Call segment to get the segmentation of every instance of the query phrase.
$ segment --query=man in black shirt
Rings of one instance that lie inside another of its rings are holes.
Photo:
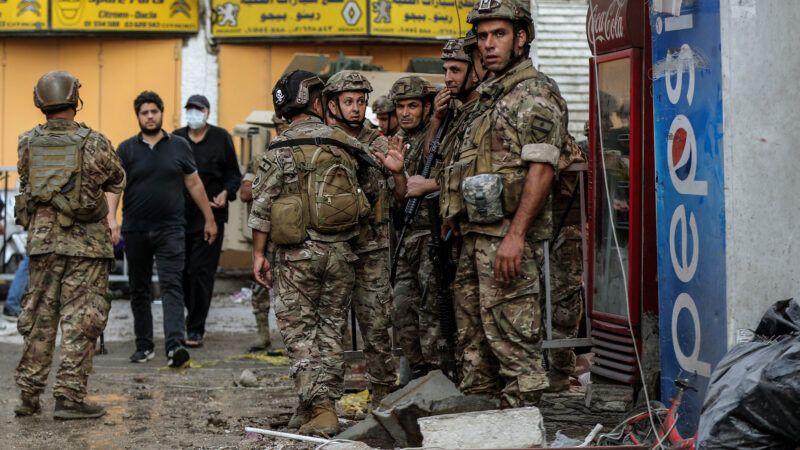
[[[198,174],[191,148],[186,140],[162,130],[163,100],[153,91],[144,91],[133,101],[141,132],[120,144],[117,151],[126,173],[127,181],[124,196],[122,231],[130,270],[129,275],[132,308],[136,338],[136,351],[130,358],[131,362],[145,362],[153,358],[153,330],[151,308],[151,281],[154,256],[156,260],[163,307],[165,343],[169,367],[181,367],[189,361],[189,353],[184,347],[184,303],[182,281],[185,247],[184,187],[202,212],[204,219],[204,239],[210,244],[215,240],[217,233],[216,224],[201,180]],[[107,199],[113,217],[119,202],[119,194],[108,194]],[[112,241],[116,243],[119,238],[120,229],[115,220],[111,220]]]
[[[185,215],[186,219],[185,264],[183,275],[183,291],[187,310],[186,327],[187,332],[186,347],[202,347],[206,321],[212,296],[215,276],[221,250],[224,232],[224,226],[228,219],[228,202],[235,200],[242,178],[231,136],[227,130],[207,123],[210,106],[208,99],[202,95],[191,95],[185,106],[188,126],[175,130],[173,134],[187,139],[192,149],[199,174],[208,197],[218,231],[217,239],[211,244],[206,242],[203,235],[204,217],[187,193]]]

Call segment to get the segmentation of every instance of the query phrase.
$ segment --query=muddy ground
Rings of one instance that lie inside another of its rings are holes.
[[[15,418],[13,412],[18,393],[12,377],[22,348],[19,337],[7,330],[0,339],[0,447],[6,449],[64,449],[81,448],[104,449],[206,448],[223,449],[279,448],[284,449],[315,447],[244,432],[245,426],[284,430],[295,405],[286,358],[242,359],[254,336],[255,326],[248,301],[235,301],[240,285],[223,283],[221,293],[215,297],[209,320],[209,328],[204,348],[191,351],[192,361],[189,367],[177,370],[167,368],[161,339],[156,342],[156,359],[144,364],[130,364],[127,357],[133,352],[132,321],[128,304],[125,300],[114,300],[107,335],[107,354],[96,356],[89,382],[89,399],[104,406],[109,414],[98,420],[61,422],[51,419],[54,402],[51,392],[53,373],[43,399],[43,414],[34,417]],[[606,413],[592,413],[584,408],[582,388],[574,388],[570,393],[546,396],[543,407],[548,439],[552,439],[556,430],[561,430],[570,437],[582,438],[598,421],[609,426],[618,421],[619,415]],[[250,369],[258,378],[258,387],[241,387],[237,382],[244,369]],[[347,408],[346,418],[356,420],[364,416],[357,409]],[[154,305],[154,314],[158,339],[160,327],[160,306]]]

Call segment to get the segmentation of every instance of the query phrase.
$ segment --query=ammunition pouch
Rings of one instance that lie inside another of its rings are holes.
[[[304,212],[303,201],[300,194],[294,194],[280,197],[275,200],[271,210],[272,224],[271,241],[279,245],[293,245],[301,243],[306,239],[307,225],[307,221]]]
[[[494,223],[501,220],[505,217],[502,204],[503,184],[502,175],[491,173],[485,173],[466,178],[463,182],[462,187],[464,201],[466,205],[468,220],[473,223],[486,224]]]

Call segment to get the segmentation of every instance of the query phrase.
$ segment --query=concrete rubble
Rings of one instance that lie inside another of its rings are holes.
[[[535,448],[545,445],[545,432],[542,414],[537,407],[519,408],[433,416],[420,418],[418,422],[423,439],[422,447],[489,449],[494,448]]]

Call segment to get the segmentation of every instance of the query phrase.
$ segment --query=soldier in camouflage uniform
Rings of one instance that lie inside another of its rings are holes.
[[[439,325],[434,293],[434,283],[428,249],[430,230],[429,214],[426,207],[421,206],[411,227],[406,233],[399,259],[394,290],[395,309],[394,324],[399,343],[410,365],[413,378],[421,377],[440,364],[437,346]],[[425,143],[429,136],[432,101],[435,91],[432,85],[425,79],[414,76],[399,78],[390,90],[390,98],[395,106],[401,130],[393,139],[394,143],[405,143],[404,167],[394,173],[396,207],[402,212],[407,198],[423,196],[438,189],[435,179],[435,171],[428,180],[416,174],[424,163],[427,151]]]
[[[24,337],[22,357],[16,371],[16,382],[21,390],[21,402],[15,409],[16,415],[30,415],[40,412],[39,397],[46,385],[59,324],[62,330],[61,361],[53,391],[56,402],[54,417],[58,419],[100,418],[106,411],[101,407],[85,401],[88,375],[91,371],[95,342],[105,328],[111,306],[107,299],[108,273],[114,257],[109,227],[106,217],[108,209],[104,192],[121,193],[125,184],[125,174],[109,140],[101,134],[74,120],[78,103],[80,82],[65,71],[52,71],[41,77],[34,88],[34,104],[47,116],[47,122],[21,135],[18,144],[20,187],[15,209],[17,222],[29,232],[28,253],[30,257],[28,290],[24,298],[17,328]]]
[[[249,347],[248,352],[259,352],[268,350],[271,344],[271,340],[269,332],[270,289],[265,289],[259,286],[253,292],[251,299],[251,303],[257,327],[257,340]],[[239,194],[240,200],[247,205],[249,212],[253,197],[252,185],[256,175],[257,167],[259,161],[255,157],[247,163]]]
[[[468,18],[476,33],[483,63],[492,76],[478,88],[479,97],[464,140],[443,175],[442,200],[445,215],[455,221],[465,239],[454,285],[460,348],[464,349],[461,389],[466,393],[500,394],[502,407],[518,407],[538,404],[542,391],[549,385],[542,363],[540,299],[543,290],[540,284],[540,266],[542,262],[542,242],[552,236],[551,186],[558,169],[558,159],[566,131],[561,124],[566,106],[548,78],[534,69],[527,56],[533,36],[533,25],[527,2],[516,0],[487,0],[476,3]]]
[[[389,281],[389,208],[391,201],[389,183],[390,174],[377,168],[371,168],[359,173],[359,183],[370,202],[371,212],[367,223],[363,224],[359,235],[350,244],[359,259],[354,265],[355,273],[355,287],[352,300],[364,344],[367,378],[370,385],[372,405],[377,406],[396,381],[389,330],[392,326],[392,299]],[[362,143],[372,153],[386,154],[389,141],[376,130],[364,126],[367,102],[372,86],[364,76],[355,71],[342,71],[330,77],[323,92],[327,106],[326,116],[334,121],[336,126]]]
[[[337,435],[339,428],[334,403],[343,393],[344,353],[342,344],[350,295],[354,288],[353,262],[357,259],[347,242],[359,234],[358,223],[369,215],[368,201],[358,186],[356,176],[356,158],[367,154],[359,142],[340,130],[323,125],[322,80],[311,72],[293,71],[281,78],[273,90],[276,113],[290,122],[289,128],[271,143],[260,163],[253,187],[255,197],[248,223],[253,230],[253,263],[256,282],[270,288],[273,278],[273,266],[278,289],[275,312],[291,361],[291,372],[300,405],[289,426],[300,426],[300,434]],[[265,257],[267,242],[276,245],[271,261]]]
[[[378,120],[378,125],[381,132],[384,136],[388,138],[395,135],[399,130],[398,120],[395,114],[395,107],[392,101],[386,96],[379,97],[373,102],[372,109]]]
[[[583,310],[583,293],[582,286],[583,262],[579,182],[579,170],[585,170],[585,159],[579,147],[570,136],[563,148],[559,160],[559,178],[554,192],[553,205],[553,218],[554,228],[550,259],[552,314],[552,330],[554,339],[563,339],[576,338]],[[548,375],[549,383],[548,392],[559,392],[569,389],[571,374],[575,371],[576,357],[572,348],[561,348],[548,350]],[[563,127],[568,123],[565,119]]]

